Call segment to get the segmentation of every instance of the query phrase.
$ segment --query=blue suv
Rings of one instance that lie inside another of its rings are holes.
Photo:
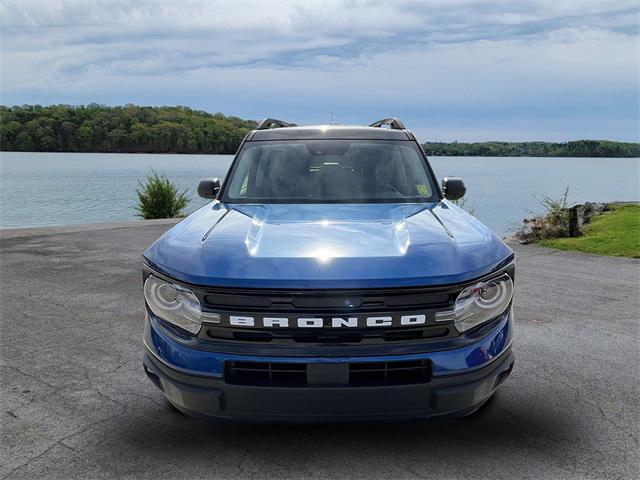
[[[468,415],[485,403],[511,372],[515,360],[512,354],[514,255],[510,248],[484,225],[451,202],[464,196],[465,186],[461,179],[447,176],[439,186],[425,154],[414,135],[398,120],[390,117],[366,127],[338,126],[296,126],[270,118],[246,136],[222,185],[216,178],[201,181],[198,194],[213,200],[169,230],[144,253],[144,295],[146,302],[144,371],[174,407],[190,415],[248,420],[331,421],[419,418]]]

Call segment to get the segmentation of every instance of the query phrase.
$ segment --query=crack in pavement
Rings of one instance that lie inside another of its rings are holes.
[[[56,441],[40,453],[30,458],[25,462],[15,467],[2,477],[2,480],[9,478],[14,473],[43,457],[57,446],[61,445],[76,453],[74,448],[64,443],[67,440],[77,435],[87,432],[96,426],[107,422],[122,415],[125,412],[121,412],[107,418],[90,424],[78,431],[72,433]]]

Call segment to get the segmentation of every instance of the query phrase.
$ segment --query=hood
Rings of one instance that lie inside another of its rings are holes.
[[[145,252],[145,257],[152,267],[169,276],[188,283],[215,286],[267,288],[368,288],[452,284],[479,277],[510,261],[513,255],[509,247],[477,220],[450,202],[443,201],[431,204],[285,204],[251,205],[212,203],[205,206],[169,230]]]

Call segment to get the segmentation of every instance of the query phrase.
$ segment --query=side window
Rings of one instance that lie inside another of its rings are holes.
[[[254,171],[255,173],[255,165],[260,149],[258,148],[249,148],[243,155],[243,161],[239,163],[238,167],[233,176],[229,189],[229,196],[233,198],[246,198],[249,193],[249,185]]]

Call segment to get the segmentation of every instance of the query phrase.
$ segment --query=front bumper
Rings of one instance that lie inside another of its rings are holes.
[[[514,357],[511,351],[512,315],[510,311],[502,316],[488,332],[475,342],[460,348],[453,348],[408,355],[393,355],[370,357],[325,357],[303,358],[306,363],[368,362],[383,359],[390,361],[423,358],[429,360],[432,366],[432,376],[429,382],[416,384],[375,386],[303,387],[278,387],[228,384],[224,378],[224,363],[229,360],[249,360],[264,359],[281,362],[301,361],[290,357],[262,357],[224,354],[190,348],[174,340],[158,324],[157,319],[148,318],[146,322],[144,368],[147,375],[176,408],[191,415],[257,421],[345,421],[418,418],[464,415],[473,411],[483,404],[509,375],[513,367]]]
[[[391,420],[445,416],[461,416],[472,412],[489,399],[496,389],[509,376],[514,364],[513,354],[509,348],[500,358],[486,367],[470,373],[435,379],[426,384],[376,387],[294,388],[241,386],[225,384],[224,380],[189,376],[171,369],[147,353],[144,358],[144,369],[151,380],[161,389],[168,400],[178,409],[189,415],[255,421],[319,422],[334,421]]]

